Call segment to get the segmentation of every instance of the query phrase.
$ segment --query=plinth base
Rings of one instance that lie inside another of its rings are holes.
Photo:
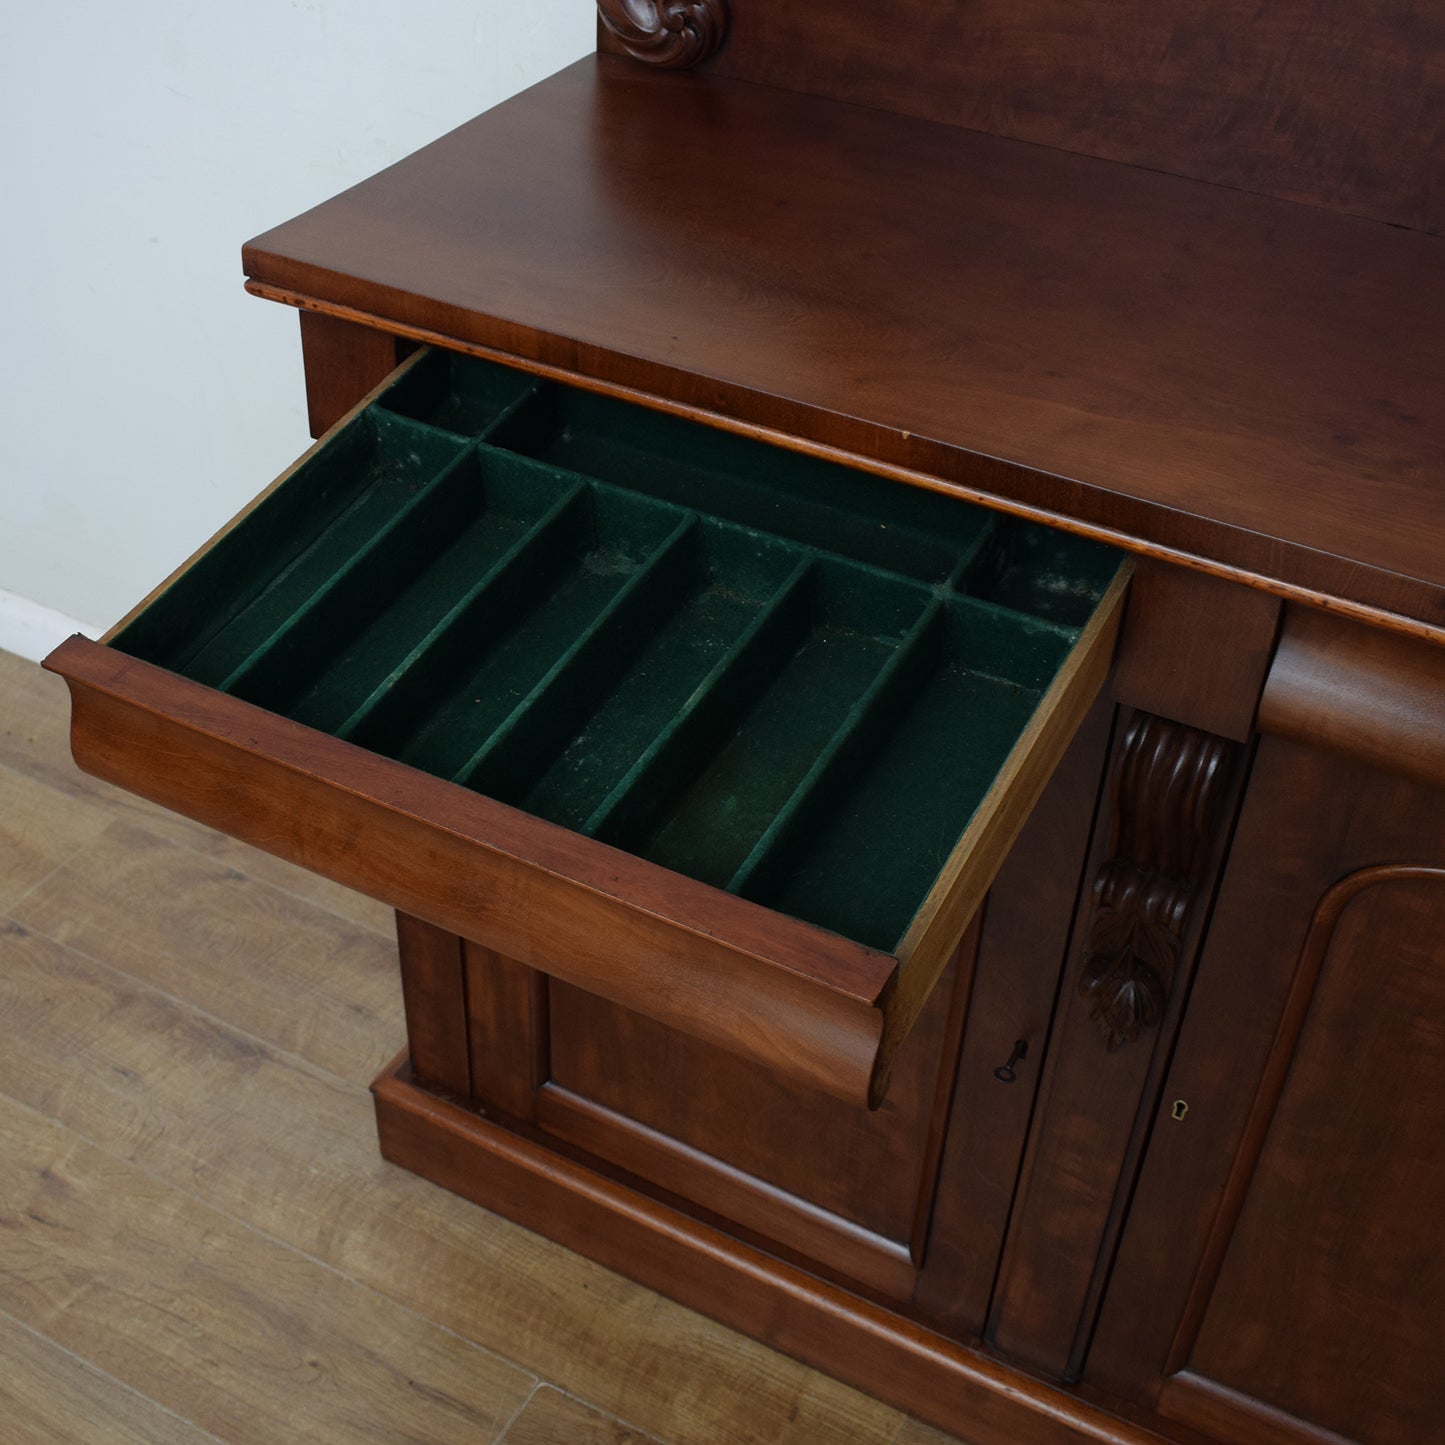
[[[1154,1445],[1166,1438],[1060,1387],[1048,1384],[738,1240],[629,1184],[416,1085],[404,1052],[372,1084],[383,1157],[754,1338],[979,1445],[1075,1445],[1082,1440]]]

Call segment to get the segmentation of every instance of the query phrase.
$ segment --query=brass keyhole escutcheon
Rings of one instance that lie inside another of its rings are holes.
[[[1174,1121],[1183,1121],[1187,1114],[1190,1106],[1187,1102],[1181,1099],[1177,1099],[1173,1103],[1171,1110],[1171,1116]]]

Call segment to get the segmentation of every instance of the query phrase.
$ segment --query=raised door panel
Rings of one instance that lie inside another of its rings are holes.
[[[549,980],[550,1079],[536,1097],[536,1123],[549,1134],[648,1181],[741,1232],[851,1281],[901,1300],[911,1296],[918,1271],[920,1213],[931,1196],[939,1154],[931,1139],[944,1123],[974,950],[973,937],[966,940],[960,967],[949,971],[897,1059],[888,1099],[876,1112],[852,1105],[564,984]]]
[[[1439,1084],[1445,1041],[1445,869],[1395,864],[1352,872],[1322,898],[1306,945],[1301,973],[1277,1050],[1291,1052],[1272,1061],[1271,1076],[1288,1070],[1243,1194],[1242,1204],[1189,1356],[1189,1374],[1351,1437],[1387,1445],[1426,1441],[1445,1419],[1445,1395],[1436,1351],[1423,1346],[1439,1336],[1445,1300],[1445,1253],[1440,1248],[1445,1209],[1445,1103]]]
[[[470,1091],[481,1111],[570,1151],[743,1237],[867,1292],[891,1299],[957,1337],[980,1332],[1031,1111],[1113,714],[1102,700],[1086,719],[1003,870],[982,914],[895,1060],[889,1092],[877,1111],[853,1105],[479,947],[405,920],[401,935],[404,975],[416,979],[409,1011],[413,1071],[431,1087],[461,1093],[441,1072],[457,1050],[457,993],[466,997]],[[454,972],[439,980],[437,958],[447,959]]]
[[[1260,746],[1231,857],[1085,1373],[1106,1388],[1154,1403],[1162,1413],[1221,1440],[1291,1442],[1344,1438],[1386,1445],[1424,1445],[1445,1417],[1445,1393],[1432,1350],[1445,1300],[1440,1234],[1445,1212],[1445,1102],[1440,1085],[1445,1030],[1445,794],[1276,737]]]
[[[553,1086],[541,1102],[548,1127],[596,1146],[600,1153],[623,1146],[617,1134],[635,1124],[814,1205],[895,1244],[900,1258],[909,1253],[939,1075],[945,1053],[957,1053],[960,1008],[950,1006],[959,984],[952,971],[932,998],[897,1065],[887,1100],[878,1111],[859,1109],[718,1049],[696,1044],[638,1014],[608,1004],[574,988],[556,984],[549,988]],[[972,939],[964,960],[963,1003],[972,966]]]

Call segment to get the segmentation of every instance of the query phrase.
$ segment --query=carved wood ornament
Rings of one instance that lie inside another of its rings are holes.
[[[696,65],[715,52],[725,37],[728,19],[727,0],[597,0],[601,21],[633,58],[657,67],[682,69]]]
[[[1095,1001],[1090,1017],[1099,1025],[1111,1052],[1160,1022],[1186,925],[1198,886],[1197,875],[1219,820],[1233,746],[1222,738],[1147,714],[1137,713],[1127,730],[1115,771],[1111,855],[1094,884],[1095,908],[1088,933],[1080,992]]]

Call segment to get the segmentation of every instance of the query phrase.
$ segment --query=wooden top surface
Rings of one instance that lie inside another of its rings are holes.
[[[622,58],[597,55],[577,64],[357,187],[251,242],[243,257],[254,290],[414,333],[481,347],[868,458],[1227,572],[1236,568],[1270,585],[1445,627],[1445,241],[1367,220],[856,106],[710,76],[655,73]]]

